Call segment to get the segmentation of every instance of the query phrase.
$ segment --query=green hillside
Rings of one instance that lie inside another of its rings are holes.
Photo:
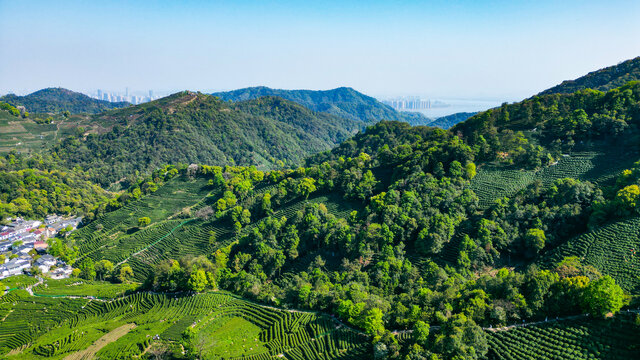
[[[581,318],[564,322],[554,322],[539,324],[534,326],[520,327],[507,331],[493,331],[487,332],[490,348],[487,359],[618,359],[631,359],[636,357],[640,348],[640,342],[637,333],[640,327],[634,323],[635,319],[632,314],[622,314],[619,318],[606,320]]]
[[[46,88],[24,96],[19,96],[11,94],[0,97],[0,101],[6,102],[15,106],[24,106],[30,113],[58,113],[66,111],[75,114],[93,114],[102,112],[106,110],[125,107],[131,104],[124,102],[112,102],[90,98],[89,96],[76,92],[62,88]]]
[[[100,184],[106,186],[138,171],[146,172],[166,164],[189,163],[201,163],[219,165],[252,165],[265,169],[300,163],[308,155],[329,149],[360,129],[360,123],[313,111],[292,102],[274,98],[265,98],[234,104],[224,103],[209,95],[189,92],[183,92],[155,101],[119,110],[110,111],[94,117],[91,122],[110,128],[107,132],[88,130],[80,137],[66,137],[52,149],[68,168],[80,166]]]
[[[602,273],[612,276],[624,289],[636,294],[640,293],[640,256],[637,251],[640,247],[640,218],[635,217],[630,219],[612,222],[602,227],[571,239],[543,258],[543,265],[553,266],[567,257],[577,257],[583,264],[592,266]]]
[[[357,120],[367,124],[371,124],[381,120],[395,120],[404,121],[414,124],[422,124],[431,121],[423,115],[418,113],[399,112],[373,98],[363,94],[351,88],[343,87],[324,91],[302,90],[289,90],[273,89],[266,87],[253,87],[224,92],[212,93],[212,95],[226,101],[231,101],[235,102],[254,99],[265,96],[275,96],[295,102],[315,111],[327,113],[348,119]]]
[[[445,129],[447,129],[459,123],[464,121],[473,116],[477,114],[477,112],[462,112],[458,113],[440,117],[424,125],[439,127]]]
[[[633,336],[640,322],[636,314],[625,311],[638,306],[640,275],[636,256],[640,210],[640,81],[606,91],[583,90],[570,94],[543,95],[477,114],[448,130],[396,121],[379,121],[351,137],[363,122],[312,111],[303,106],[276,96],[226,103],[208,95],[184,92],[148,104],[111,111],[90,118],[95,127],[55,145],[49,159],[11,154],[3,158],[8,170],[57,166],[107,185],[118,181],[123,191],[89,209],[84,226],[69,236],[51,241],[51,252],[74,265],[78,283],[51,282],[35,287],[34,296],[17,289],[0,298],[0,355],[10,358],[33,358],[77,356],[129,357],[157,349],[178,358],[287,359],[381,358],[409,359],[630,358],[638,349]],[[37,183],[28,171],[8,188]],[[79,296],[123,296],[113,301],[66,297]],[[101,290],[96,279],[108,281]]]
[[[58,140],[71,135],[77,135],[78,128],[82,128],[85,131],[103,132],[107,130],[98,124],[92,122],[90,116],[75,114],[67,116],[60,114],[39,114],[29,113],[27,117],[12,114],[8,111],[0,110],[0,154],[6,154],[13,151],[22,154],[32,154],[40,152],[44,149],[48,148]]]
[[[613,66],[598,70],[574,80],[567,80],[556,86],[541,92],[539,95],[562,93],[571,93],[588,88],[603,91],[607,91],[622,86],[631,81],[640,81],[640,57],[635,58],[625,61]]]
[[[248,302],[225,293],[208,293],[195,296],[172,296],[161,294],[140,293],[108,302],[95,300],[86,297],[66,298],[31,296],[23,290],[18,290],[4,297],[0,307],[5,323],[0,329],[0,351],[5,359],[72,359],[90,358],[113,359],[136,358],[149,351],[161,355],[182,358],[199,357],[237,359],[267,359],[282,355],[292,359],[318,359],[329,358],[352,359],[369,359],[371,351],[367,336],[339,325],[337,321],[326,315],[310,312],[299,312],[278,310]],[[157,339],[176,342],[176,346],[167,348],[154,348]],[[19,348],[19,352],[7,353],[7,349]]]

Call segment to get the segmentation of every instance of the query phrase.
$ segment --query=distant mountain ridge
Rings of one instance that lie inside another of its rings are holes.
[[[583,89],[589,88],[605,92],[624,85],[631,81],[636,81],[640,80],[640,56],[633,59],[628,60],[615,65],[591,72],[574,80],[565,80],[560,84],[542,92],[539,95],[562,93],[568,94]]]
[[[469,118],[479,113],[477,112],[459,112],[461,113],[456,113],[449,115],[440,117],[433,121],[425,125],[428,125],[426,126],[439,127],[444,129],[448,129],[453,126],[461,122],[465,121]]]
[[[32,93],[25,96],[18,96],[14,94],[10,94],[0,97],[0,101],[6,102],[14,106],[24,106],[29,112],[38,113],[43,113],[67,111],[77,114],[81,113],[94,114],[113,109],[125,107],[131,105],[127,102],[111,102],[102,100],[94,99],[84,94],[61,88],[47,88]]]
[[[330,90],[292,90],[274,89],[261,86],[246,88],[224,92],[218,92],[211,94],[223,100],[235,102],[254,99],[265,96],[276,96],[302,105],[312,110],[363,122],[365,124],[371,124],[383,120],[393,120],[404,121],[414,124],[421,124],[428,123],[430,119],[419,113],[400,112],[382,103],[374,98],[361,93],[349,87],[342,87]]]
[[[315,153],[328,150],[351,136],[363,127],[361,122],[311,110],[294,102],[277,97],[266,97],[234,103],[228,103],[206,94],[185,91],[151,102],[106,112],[93,116],[92,122],[106,127],[105,131],[86,131],[84,136],[65,138],[52,149],[69,167],[82,166],[94,181],[106,186],[138,170],[154,169],[165,164],[188,163],[200,163],[212,165],[232,165],[255,166],[261,169],[268,169],[286,165],[297,165],[306,157]]]

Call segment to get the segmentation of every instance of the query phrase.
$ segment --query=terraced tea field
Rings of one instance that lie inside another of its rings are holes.
[[[486,359],[491,360],[516,360],[524,359],[539,360],[596,359],[638,359],[640,355],[640,326],[635,324],[635,313],[619,313],[614,319],[583,319],[523,327],[518,327],[505,331],[486,331],[489,349]]]
[[[598,183],[602,183],[612,180],[625,169],[630,167],[638,159],[638,155],[629,155],[612,152],[605,153],[589,152],[579,152],[559,159],[556,165],[548,166],[539,171],[510,169],[505,167],[488,165],[479,168],[477,175],[471,182],[471,189],[478,195],[480,207],[485,208],[489,206],[498,198],[511,196],[535,181],[540,180],[547,185],[558,179],[569,177]]]
[[[547,255],[541,261],[542,265],[550,266],[569,256],[577,256],[583,264],[592,265],[604,274],[611,275],[622,288],[633,293],[640,291],[640,217],[629,219],[605,225],[599,229],[584,234],[569,240]]]
[[[103,215],[85,227],[78,230],[73,235],[81,254],[94,260],[108,259],[115,264],[129,263],[133,270],[135,279],[143,282],[155,264],[170,258],[176,259],[186,255],[207,255],[219,248],[227,246],[236,240],[237,236],[227,219],[216,219],[204,220],[192,216],[197,209],[216,201],[216,190],[207,185],[209,179],[179,177],[168,182],[155,192],[112,212]],[[352,210],[361,205],[344,200],[338,194],[320,194],[303,201],[297,199],[274,210],[274,217],[290,217],[303,208],[306,202],[325,204],[329,212],[339,217],[347,217]],[[144,216],[151,218],[151,223],[143,228],[138,228],[137,219]],[[257,186],[255,193],[257,197],[273,188],[273,185]],[[261,219],[254,219],[254,222],[243,229],[241,234],[252,229]],[[215,234],[215,243],[209,243],[210,233]]]
[[[87,256],[95,260],[108,259],[115,263],[126,261],[132,257],[150,249],[155,253],[164,253],[162,248],[169,244],[175,247],[199,249],[204,252],[208,246],[208,230],[216,230],[211,226],[197,226],[203,221],[188,217],[191,210],[202,203],[211,190],[207,185],[207,180],[202,178],[189,179],[185,178],[176,178],[163,185],[155,192],[112,212],[107,213],[74,233],[74,237],[82,255]],[[137,219],[144,216],[151,218],[151,223],[144,228],[138,229]],[[193,222],[190,227],[186,225]]]
[[[206,358],[247,359],[268,359],[280,357],[288,359],[371,359],[370,341],[367,336],[344,327],[330,317],[310,312],[284,311],[255,304],[225,293],[212,293],[183,296],[141,293],[110,301],[83,299],[47,298],[30,296],[24,291],[15,291],[0,299],[0,313],[7,317],[0,327],[0,356],[7,359],[45,359],[79,358],[84,354],[91,353],[100,359],[127,359],[141,355],[153,341],[170,343],[183,338],[183,333],[189,328],[191,347]]]
[[[32,114],[26,119],[15,117],[4,111],[0,111],[0,154],[15,150],[21,152],[29,152],[41,150],[52,144],[57,140],[69,135],[74,135],[78,127],[83,127],[85,131],[98,132],[104,131],[105,128],[96,122],[91,117],[84,115],[73,115],[69,118],[65,118],[60,114]],[[37,124],[33,119],[44,119],[51,116],[54,122],[51,124]]]
[[[75,278],[68,278],[59,280],[47,279],[41,284],[33,288],[34,294],[41,296],[49,296],[53,297],[58,296],[93,296],[99,298],[107,298],[109,299],[123,296],[138,289],[139,284],[117,284],[99,281],[92,281]]]
[[[29,152],[35,150],[39,150],[47,143],[53,141],[57,127],[55,124],[40,125],[28,119],[18,118],[10,115],[5,111],[0,111],[0,153],[8,152],[12,150],[16,150],[22,152]]]

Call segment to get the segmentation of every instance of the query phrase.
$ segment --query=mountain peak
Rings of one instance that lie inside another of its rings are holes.
[[[361,121],[365,124],[371,124],[381,120],[413,121],[416,117],[421,118],[422,122],[428,122],[427,118],[417,113],[408,114],[399,112],[371,97],[359,92],[351,87],[340,87],[328,90],[291,90],[273,89],[261,86],[211,94],[225,101],[232,101],[236,102],[254,99],[265,96],[277,96],[297,103],[314,111],[323,112],[349,119]]]

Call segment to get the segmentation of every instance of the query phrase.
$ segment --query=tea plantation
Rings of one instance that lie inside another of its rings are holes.
[[[216,189],[208,185],[207,179],[202,177],[190,178],[183,176],[171,180],[151,194],[129,203],[117,210],[107,213],[75,232],[73,236],[82,258],[88,257],[95,261],[106,259],[116,264],[128,263],[132,267],[135,279],[143,282],[155,265],[166,259],[177,259],[187,255],[206,255],[230,244],[241,234],[251,230],[259,221],[259,218],[244,228],[240,234],[236,233],[229,221],[212,217],[205,219],[196,217],[194,213],[200,208],[214,203],[220,196]],[[357,205],[343,200],[341,196],[334,194],[318,194],[304,201],[295,199],[275,209],[272,215],[277,218],[284,216],[289,218],[304,207],[305,203],[325,203],[328,212],[344,219]],[[137,219],[145,216],[150,218],[150,224],[144,227],[138,227]],[[254,196],[267,192],[273,186],[262,186],[255,189]],[[213,233],[215,242],[209,241]]]
[[[605,153],[591,152],[578,152],[563,156],[558,160],[557,164],[545,167],[538,171],[519,169],[494,165],[486,165],[480,168],[477,174],[471,181],[471,189],[478,195],[480,207],[485,208],[492,204],[498,198],[511,196],[535,181],[540,179],[546,186],[555,180],[568,177],[603,184],[613,179],[623,170],[630,167],[638,156],[626,156],[617,151],[609,151]]]
[[[488,360],[543,359],[555,359],[559,360],[572,359],[637,359],[640,352],[640,326],[635,323],[637,315],[633,313],[621,313],[613,319],[591,319],[585,318],[560,322],[516,328],[506,331],[486,331],[490,349],[487,355]]]
[[[31,296],[21,289],[3,297],[0,304],[0,313],[4,319],[0,331],[0,354],[7,359],[44,359],[81,358],[90,354],[99,359],[127,359],[138,356],[147,351],[153,339],[168,343],[181,341],[206,358],[247,359],[267,359],[277,357],[296,359],[369,359],[371,355],[370,341],[367,336],[345,327],[328,316],[317,313],[279,310],[254,304],[225,293],[209,293],[194,295],[174,295],[139,293],[114,300],[103,301],[85,298],[58,298]]]
[[[577,256],[583,264],[593,266],[604,274],[612,276],[623,289],[635,294],[640,290],[640,218],[636,217],[606,225],[598,229],[569,240],[558,248],[544,257],[541,263],[550,266],[569,256]]]

